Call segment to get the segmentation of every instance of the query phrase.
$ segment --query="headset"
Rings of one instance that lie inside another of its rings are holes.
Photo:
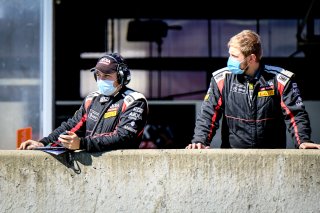
[[[104,55],[97,60],[99,61],[103,58],[107,58],[111,59],[117,63],[116,71],[117,73],[117,82],[123,86],[123,85],[127,85],[130,81],[131,79],[131,73],[125,61],[121,55],[117,53],[110,53],[112,54],[108,54]],[[97,79],[96,74],[94,72],[94,77],[96,81]]]

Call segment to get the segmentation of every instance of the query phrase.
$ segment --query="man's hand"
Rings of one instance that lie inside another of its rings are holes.
[[[59,136],[59,140],[63,145],[66,148],[72,150],[76,150],[80,148],[80,139],[74,132],[68,131],[67,130],[66,134],[62,134]]]
[[[189,144],[188,147],[187,145],[185,149],[209,149],[210,147],[211,146],[206,146],[201,143],[191,143],[193,144]]]
[[[44,147],[44,144],[40,142],[32,140],[28,140],[26,141],[21,143],[20,148],[19,146],[18,150],[31,150],[37,147]]]
[[[299,149],[320,149],[320,144],[312,143],[308,142],[304,142],[300,144]]]

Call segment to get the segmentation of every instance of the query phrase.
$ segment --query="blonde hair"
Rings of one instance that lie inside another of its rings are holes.
[[[229,42],[228,43],[228,48],[230,48],[230,46],[233,46],[240,49],[241,53],[246,57],[252,54],[256,55],[257,61],[260,61],[262,56],[262,50],[260,36],[255,32],[251,30],[244,30],[230,38]]]

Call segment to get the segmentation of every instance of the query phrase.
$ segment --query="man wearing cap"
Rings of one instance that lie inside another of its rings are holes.
[[[124,149],[139,148],[144,128],[146,124],[148,112],[148,103],[144,95],[125,86],[131,81],[131,76],[130,71],[122,56],[117,53],[111,53],[103,56],[99,59],[95,67],[91,69],[97,83],[98,91],[92,92],[84,99],[82,104],[73,117],[64,122],[50,134],[38,141],[32,140],[28,140],[22,143],[18,149],[22,150],[27,149],[34,149],[38,147],[62,145],[68,149],[73,150],[83,149],[90,152],[111,150],[118,149]]]

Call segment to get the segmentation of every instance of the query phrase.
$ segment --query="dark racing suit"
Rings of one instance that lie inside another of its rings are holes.
[[[286,130],[287,128],[292,137],[294,143],[297,149],[302,142],[310,142],[311,129],[308,115],[303,104],[297,84],[294,80],[294,74],[279,67],[265,65],[261,65],[255,78],[251,78],[245,75],[236,75],[231,73],[227,67],[213,72],[210,85],[201,107],[201,110],[198,115],[192,143],[200,143],[209,146],[214,135],[219,127],[219,121],[223,116],[222,123],[222,139],[221,148],[286,148]]]
[[[123,149],[138,148],[141,141],[144,128],[146,124],[148,111],[148,105],[147,101],[143,95],[124,86],[115,97],[104,96],[97,92],[94,92],[88,95],[84,100],[80,108],[75,113],[73,117],[64,122],[48,136],[40,140],[44,145],[57,141],[60,134],[67,130],[76,133],[80,138],[80,149],[84,149],[88,151],[101,151],[117,149]]]

